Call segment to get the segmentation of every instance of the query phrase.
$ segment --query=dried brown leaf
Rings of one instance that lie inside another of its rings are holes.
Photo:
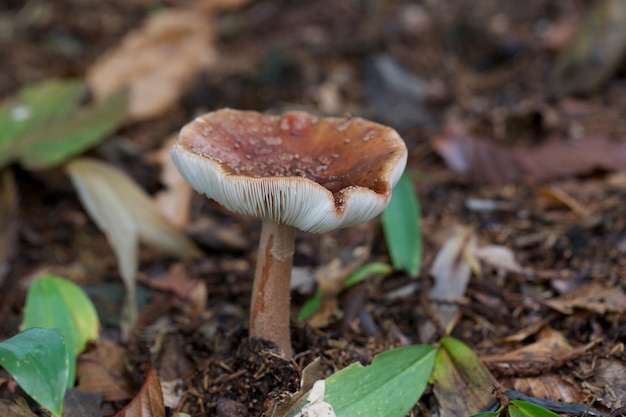
[[[586,174],[598,169],[609,171],[626,171],[626,144],[599,137],[592,137],[573,142],[554,139],[536,147],[526,148],[519,147],[507,148],[484,139],[468,136],[452,134],[439,137],[433,141],[433,146],[444,159],[449,168],[473,181],[499,184],[512,181],[527,180],[533,182],[546,181],[559,177]]]
[[[160,181],[166,188],[155,195],[156,204],[162,214],[174,225],[179,228],[183,228],[187,226],[189,222],[191,200],[193,193],[192,189],[180,174],[178,170],[175,166],[170,156],[170,150],[176,140],[176,136],[171,136],[164,144],[153,156],[153,160],[161,167]]]
[[[156,370],[150,367],[145,380],[139,392],[126,407],[115,414],[115,417],[165,417],[165,408],[163,396],[159,379]]]
[[[512,381],[513,388],[518,391],[536,398],[542,398],[550,400],[567,402],[572,403],[582,403],[587,400],[586,395],[582,392],[580,388],[574,385],[560,375],[548,374],[537,377],[521,378],[517,378]]]
[[[626,406],[626,380],[624,376],[626,375],[626,366],[621,362],[614,359],[599,359],[597,365],[594,376],[588,381],[583,382],[583,386],[599,399],[604,405],[610,409],[616,409]]]
[[[129,108],[129,118],[137,121],[155,117],[161,115],[171,107],[191,84],[194,74],[214,63],[216,53],[213,46],[214,38],[213,26],[210,15],[200,13],[196,10],[183,10],[169,9],[151,15],[142,27],[128,34],[117,48],[106,53],[88,70],[87,81],[95,96],[96,100],[100,101],[123,87],[130,87]]]
[[[512,351],[501,354],[485,356],[481,358],[484,362],[491,363],[508,363],[512,362],[531,363],[550,363],[556,360],[562,359],[570,355],[573,350],[565,337],[559,332],[550,328],[546,328],[541,331],[537,337],[537,341],[533,343]]]
[[[9,401],[4,399],[0,400],[0,415],[4,417],[37,417],[37,415],[33,413],[23,399],[19,398],[16,402]]]
[[[184,299],[188,297],[192,289],[195,288],[199,280],[190,278],[183,264],[179,263],[172,264],[166,273],[153,279],[142,279],[141,281],[146,285],[152,288],[164,291],[170,291],[179,297]]]
[[[77,363],[76,375],[78,383],[76,389],[80,391],[96,393],[103,395],[103,401],[120,401],[130,399],[131,395],[129,394],[131,387],[130,382],[126,373],[125,363],[126,351],[119,345],[114,342],[101,339],[96,341],[93,349],[86,353],[79,356]]]
[[[543,301],[546,305],[564,314],[573,314],[575,309],[580,309],[600,314],[611,313],[626,313],[626,294],[621,287],[609,287],[605,288],[598,283],[594,283],[581,287],[559,298]]]

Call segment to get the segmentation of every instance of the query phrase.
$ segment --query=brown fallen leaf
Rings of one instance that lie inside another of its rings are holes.
[[[32,412],[29,407],[26,403],[23,398],[19,398],[14,402],[5,399],[0,400],[0,415],[4,417],[37,417],[37,415]]]
[[[598,283],[592,283],[592,284],[581,287],[561,297],[554,299],[545,300],[544,304],[564,314],[573,314],[575,309],[579,309],[588,311],[599,314],[612,313],[620,313],[622,314],[626,312],[626,294],[620,286],[605,288]]]
[[[534,182],[547,181],[555,178],[586,174],[598,169],[609,171],[626,171],[626,143],[621,143],[600,137],[590,137],[573,142],[555,139],[538,146],[527,148],[517,147],[507,148],[483,139],[455,133],[434,138],[433,147],[443,158],[449,168],[473,181],[500,184],[507,182],[523,180]]]
[[[518,378],[513,379],[511,383],[514,389],[527,395],[537,398],[541,398],[556,401],[561,401],[571,403],[583,403],[587,400],[587,396],[583,393],[581,389],[573,384],[562,376],[553,374],[547,374],[538,377]]]
[[[528,364],[529,363],[549,363],[569,356],[573,351],[573,349],[564,336],[559,332],[550,328],[545,328],[537,335],[537,341],[517,349],[500,354],[484,356],[480,358],[487,363],[500,363],[507,364],[513,362]]]
[[[583,382],[583,386],[601,401],[603,405],[610,409],[617,409],[626,406],[626,366],[620,361],[613,359],[599,359],[593,377],[589,380]]]
[[[160,179],[165,189],[159,192],[155,196],[156,204],[161,213],[175,226],[182,229],[188,225],[190,214],[190,204],[193,193],[192,189],[179,172],[175,166],[170,156],[170,151],[177,138],[177,134],[168,139],[158,151],[154,153],[151,159],[157,164],[161,166],[161,172]]]
[[[95,342],[95,348],[79,356],[77,363],[76,375],[78,383],[76,389],[80,391],[95,393],[103,395],[103,401],[123,401],[131,398],[131,384],[126,373],[125,362],[126,350],[114,342],[100,339]]]
[[[116,414],[114,417],[165,417],[165,408],[163,396],[160,383],[157,372],[154,368],[150,367],[143,384],[140,390],[130,403]]]
[[[149,279],[142,277],[138,277],[138,281],[152,288],[164,291],[170,291],[180,298],[185,299],[189,296],[192,289],[195,288],[199,280],[190,278],[183,264],[179,263],[176,263],[171,265],[167,272],[164,274],[155,278]]]
[[[196,73],[212,65],[216,59],[216,52],[213,45],[214,33],[210,14],[204,14],[196,10],[186,10],[168,9],[155,14],[151,14],[143,26],[128,34],[117,48],[110,51],[96,61],[87,74],[87,81],[97,101],[101,101],[112,93],[124,87],[130,87],[129,108],[129,119],[136,121],[144,120],[158,116],[171,107],[191,84]]]

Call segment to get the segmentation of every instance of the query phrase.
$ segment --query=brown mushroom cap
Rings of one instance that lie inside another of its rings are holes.
[[[310,232],[323,232],[360,223],[371,219],[382,212],[390,199],[392,187],[397,183],[405,167],[407,152],[404,142],[393,129],[359,118],[318,118],[303,112],[290,112],[280,116],[263,115],[257,112],[223,109],[197,118],[182,129],[178,140],[172,150],[172,157],[178,169],[194,189],[217,201],[231,211],[266,218]]]

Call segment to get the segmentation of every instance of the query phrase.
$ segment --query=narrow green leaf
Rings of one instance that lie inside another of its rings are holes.
[[[30,131],[23,138],[19,159],[24,166],[30,169],[36,169],[49,168],[60,164],[97,144],[118,127],[126,117],[126,111],[127,95],[125,91],[121,91],[114,94],[102,103],[89,107],[81,107],[72,112],[68,117]]]
[[[536,404],[524,401],[518,400],[511,400],[508,409],[509,415],[512,417],[559,417],[559,415],[550,410],[544,408]]]
[[[305,320],[316,312],[321,306],[323,295],[322,291],[318,289],[314,295],[314,296],[310,298],[305,302],[300,311],[298,317],[301,320]]]
[[[75,107],[80,98],[86,94],[86,86],[80,80],[46,80],[39,83],[29,85],[21,89],[15,98],[4,103],[0,107],[0,166],[7,164],[17,157],[19,150],[24,144],[22,135],[30,131],[53,123],[57,120],[66,118]]]
[[[0,366],[4,367],[15,379],[23,390],[29,394],[34,400],[47,409],[56,417],[61,417],[64,395],[68,383],[69,371],[68,352],[59,330],[36,328],[31,328],[5,341],[0,343]]]
[[[37,328],[58,329],[61,333],[66,343],[71,356],[69,362],[70,375],[68,381],[68,387],[72,387],[74,382],[75,360],[79,353],[83,351],[87,341],[98,339],[99,322],[95,308],[90,300],[78,286],[70,281],[56,276],[44,276],[33,283],[28,289],[24,317],[24,328]]]
[[[378,262],[374,262],[358,268],[347,277],[344,282],[344,288],[349,288],[357,284],[366,278],[371,275],[387,275],[394,271],[388,264]],[[309,298],[304,304],[301,309],[298,317],[302,320],[306,319],[316,312],[321,306],[324,294],[318,289],[313,297]]]
[[[369,276],[374,275],[387,275],[394,271],[392,269],[388,264],[377,262],[373,263],[370,263],[358,268],[352,273],[348,276],[344,282],[344,288],[349,288],[357,284],[362,281]]]
[[[390,203],[382,214],[382,226],[392,263],[396,269],[405,270],[410,276],[414,277],[418,275],[421,267],[422,243],[420,220],[420,212],[418,199],[409,176],[406,172],[394,189]]]
[[[434,393],[445,415],[463,417],[479,412],[487,407],[492,400],[491,391],[496,382],[492,375],[475,353],[463,343],[451,337],[441,339],[441,345],[437,352],[432,378],[434,386]]]
[[[417,403],[428,383],[435,359],[435,347],[428,345],[416,345],[396,349],[377,355],[370,366],[364,367],[359,364],[353,364],[331,376],[326,381],[326,392],[324,400],[332,405],[337,417],[373,416],[388,417],[403,417]]]

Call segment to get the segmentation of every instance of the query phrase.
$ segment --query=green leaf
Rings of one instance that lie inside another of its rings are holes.
[[[5,103],[0,108],[0,166],[14,158],[20,145],[20,135],[31,130],[50,123],[57,119],[65,118],[74,107],[76,102],[87,92],[83,83],[77,80],[64,81],[54,80],[47,80],[23,88],[19,91],[16,98]]]
[[[347,277],[344,282],[343,288],[348,288],[359,283],[369,276],[372,275],[387,275],[394,271],[392,269],[388,264],[378,262],[374,262],[358,268]],[[304,320],[306,319],[316,312],[321,306],[324,295],[322,291],[318,290],[315,295],[306,301],[302,307],[299,314],[299,319]]]
[[[301,320],[305,320],[315,313],[321,307],[323,296],[324,295],[321,290],[318,289],[313,297],[309,298],[303,305],[299,313],[298,318]]]
[[[451,337],[441,339],[441,345],[437,352],[435,363],[432,375],[434,394],[445,415],[463,417],[479,412],[487,407],[492,400],[491,391],[496,382],[492,375],[475,353],[463,343]]]
[[[53,167],[98,143],[116,128],[126,117],[127,94],[123,92],[116,93],[100,104],[89,106],[81,106],[81,99],[86,95],[87,89],[82,81],[72,80],[67,81],[49,80],[26,87],[20,91],[15,99],[0,106],[0,167],[14,161],[20,161],[25,167],[33,169]]]
[[[382,222],[383,230],[393,266],[397,269],[406,271],[410,276],[414,277],[418,275],[421,267],[422,243],[420,220],[420,212],[418,199],[408,174],[405,173],[394,189],[390,203],[382,214]]]
[[[509,405],[508,410],[510,417],[559,417],[559,415],[538,405],[529,402],[518,400],[511,400]]]
[[[59,330],[67,344],[68,350],[71,355],[69,363],[70,375],[68,380],[69,388],[74,385],[75,360],[79,353],[83,351],[87,341],[98,339],[99,322],[95,308],[91,301],[77,285],[65,279],[55,276],[45,276],[36,280],[28,289],[24,317],[24,329],[36,327]]]
[[[20,152],[20,162],[29,169],[36,169],[49,168],[60,164],[97,144],[120,125],[126,116],[126,109],[127,95],[125,91],[121,91],[114,94],[102,103],[94,106],[76,109],[69,118],[61,121],[29,132],[28,136],[24,138],[24,142],[28,146]]]
[[[56,417],[61,417],[65,391],[68,384],[69,372],[68,352],[62,336],[58,330],[37,328],[31,328],[5,341],[0,343],[0,365],[8,371],[18,383],[22,389],[41,405],[47,409]]]
[[[359,364],[353,364],[331,376],[326,381],[326,392],[324,400],[332,405],[337,417],[371,416],[390,417],[403,417],[418,401],[427,385],[432,371],[435,358],[435,347],[428,345],[416,345],[396,349],[377,355],[370,366],[364,367]]]

